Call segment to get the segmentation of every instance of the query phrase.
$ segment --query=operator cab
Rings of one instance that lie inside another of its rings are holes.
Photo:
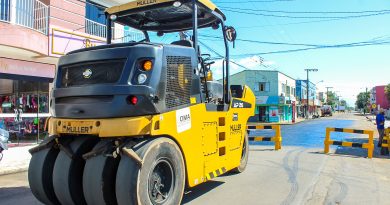
[[[60,59],[59,66],[52,100],[53,116],[67,118],[103,118],[126,117],[152,115],[166,112],[193,104],[202,103],[227,106],[230,102],[229,71],[229,41],[234,41],[235,35],[235,30],[224,25],[225,16],[215,5],[208,0],[179,1],[161,0],[154,1],[134,1],[106,9],[107,29],[107,45],[99,46],[77,50],[69,53]],[[213,77],[211,69],[216,60],[209,55],[201,53],[199,47],[198,31],[201,28],[210,28],[222,31],[222,36],[224,53],[218,54],[220,65],[215,67],[222,75],[222,79],[217,82]],[[140,30],[144,35],[144,39],[138,42],[118,43],[112,45],[112,26],[114,22]],[[168,44],[154,43],[154,36],[161,37],[173,33],[179,33],[181,39],[173,41]]]
[[[226,40],[230,41],[234,41],[236,37],[236,32],[233,27],[226,27],[223,23],[226,19],[225,15],[211,2],[207,0],[191,1],[193,0],[181,1],[164,1],[167,3],[161,3],[158,1],[154,3],[145,4],[137,2],[130,2],[124,5],[113,7],[106,10],[109,19],[118,23],[130,26],[136,29],[143,31],[146,36],[147,41],[150,41],[149,32],[156,32],[158,36],[162,37],[166,34],[174,32],[180,32],[180,40],[172,42],[171,44],[187,47],[193,47],[196,51],[198,58],[199,67],[198,72],[202,82],[202,102],[218,104],[229,103],[228,88],[225,84],[226,96],[224,96],[224,87],[223,83],[227,80],[216,81],[213,78],[211,67],[215,62],[210,55],[201,53],[199,44],[203,44],[198,39],[197,29],[204,28],[210,28],[217,30],[221,27],[225,44],[223,47],[227,47]],[[228,48],[225,48],[227,53],[217,54],[220,59],[225,59],[219,67],[225,75],[225,66],[227,71],[228,64],[225,58],[226,54],[228,57]],[[149,6],[150,9],[139,11],[141,12],[127,10],[136,6],[140,7]],[[196,13],[197,21],[195,22],[193,17],[193,2],[196,2]],[[192,35],[190,38],[186,33],[192,29]],[[211,52],[215,52],[212,48]]]

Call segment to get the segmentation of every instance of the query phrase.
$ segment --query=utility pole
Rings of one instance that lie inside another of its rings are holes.
[[[368,93],[368,89],[366,86],[365,98],[364,109],[363,107],[364,110],[364,115],[366,115],[366,113],[365,110],[366,111],[368,99],[367,98]]]
[[[308,117],[309,113],[309,92],[310,88],[309,79],[309,72],[316,72],[319,70],[317,69],[305,69],[305,70],[307,73],[307,82],[306,80],[307,84],[307,102],[306,106],[307,104],[306,109],[306,119],[310,118]]]
[[[329,89],[332,89],[334,87],[326,87],[327,91],[326,95],[327,97],[326,104],[330,105],[329,104]]]

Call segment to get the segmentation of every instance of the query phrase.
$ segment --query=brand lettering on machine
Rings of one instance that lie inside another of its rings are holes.
[[[141,0],[143,1],[138,1],[137,4],[137,6],[144,6],[145,5],[157,3],[157,0]]]
[[[66,126],[66,132],[69,133],[88,133],[90,128],[88,127],[78,127]]]
[[[236,102],[233,104],[233,108],[243,108],[244,107],[244,103],[240,102]]]
[[[242,128],[241,124],[234,124],[230,126],[230,133],[233,134],[237,133],[241,133],[241,126]]]

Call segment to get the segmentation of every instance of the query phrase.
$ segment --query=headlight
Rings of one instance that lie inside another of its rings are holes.
[[[139,74],[137,78],[138,82],[138,84],[142,84],[146,82],[147,78],[147,75],[142,73],[143,74]]]

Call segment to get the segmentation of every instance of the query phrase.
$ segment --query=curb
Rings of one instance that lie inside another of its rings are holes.
[[[20,168],[18,168],[7,170],[0,171],[0,176],[8,175],[13,174],[24,172],[28,170],[28,166]]]

